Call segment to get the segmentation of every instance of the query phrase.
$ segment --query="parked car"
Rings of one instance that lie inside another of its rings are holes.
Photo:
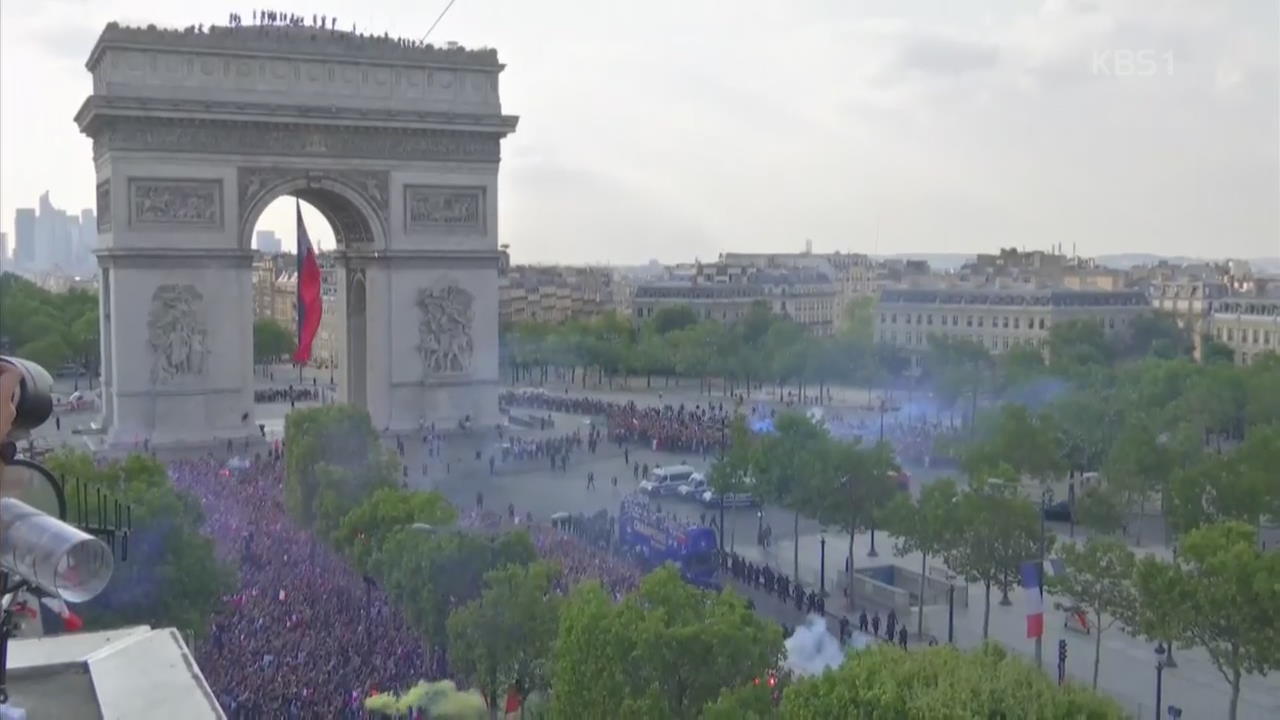
[[[656,467],[651,470],[648,478],[640,482],[638,488],[640,492],[657,496],[675,494],[680,486],[691,481],[696,472],[693,468],[687,465],[675,465]]]
[[[724,496],[723,506],[728,507],[751,507],[759,505],[759,501],[753,493],[729,493]],[[700,502],[707,507],[720,507],[720,496],[713,491],[708,489],[699,496]]]
[[[707,479],[700,473],[693,474],[688,482],[681,484],[676,488],[676,494],[681,497],[692,499],[696,499],[704,492],[710,489]]]

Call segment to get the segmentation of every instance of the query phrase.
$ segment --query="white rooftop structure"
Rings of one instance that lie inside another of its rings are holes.
[[[146,625],[96,632],[84,632],[10,641],[8,683],[11,706],[26,710],[28,720],[73,720],[100,718],[104,720],[227,720],[180,633],[174,628],[153,629]]]

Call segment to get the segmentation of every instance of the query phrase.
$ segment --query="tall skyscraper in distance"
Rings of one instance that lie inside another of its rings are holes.
[[[18,208],[15,213],[14,228],[14,241],[13,258],[15,266],[30,267],[35,264],[36,256],[36,213],[34,208]]]
[[[8,267],[9,262],[8,239],[8,234],[0,230],[0,266]]]
[[[255,235],[255,243],[256,247],[260,252],[268,254],[279,254],[282,250],[282,243],[280,238],[271,230],[258,230]]]
[[[46,190],[39,199],[36,229],[35,268],[42,270],[50,270],[56,268],[67,269],[71,262],[72,248],[79,234],[79,217],[72,218],[64,211],[54,207]]]
[[[79,242],[72,259],[72,264],[77,270],[92,272],[96,266],[96,261],[93,254],[98,245],[97,220],[95,211],[89,207],[80,211],[80,233]]]

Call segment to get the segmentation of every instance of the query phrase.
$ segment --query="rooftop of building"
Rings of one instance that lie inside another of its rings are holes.
[[[1147,295],[1141,291],[1131,290],[1110,291],[1089,289],[1083,290],[1056,288],[957,288],[935,289],[894,288],[882,290],[879,302],[886,303],[957,305],[1036,306],[1052,307],[1148,305]]]
[[[759,285],[747,283],[696,283],[689,281],[676,281],[668,280],[641,284],[636,287],[634,295],[635,299],[658,298],[718,299],[745,298],[763,298],[763,288]]]
[[[11,706],[25,709],[30,720],[77,718],[127,718],[134,720],[182,718],[193,720],[226,720],[194,658],[176,629],[137,626],[104,631],[75,633],[14,640],[9,646],[8,685]]]
[[[109,47],[136,47],[140,49],[170,48],[182,52],[203,51],[225,53],[247,53],[295,57],[320,57],[325,59],[376,60],[407,64],[502,69],[496,50],[489,48],[469,49],[455,43],[441,47],[387,34],[373,35],[337,29],[277,24],[228,26],[211,25],[182,28],[132,27],[112,22],[107,24],[94,46],[86,65],[91,71],[100,59],[102,51]]]

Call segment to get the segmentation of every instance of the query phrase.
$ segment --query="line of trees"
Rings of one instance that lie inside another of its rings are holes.
[[[97,374],[100,353],[99,314],[97,293],[75,288],[65,293],[52,293],[13,273],[0,273],[0,343],[8,352],[37,362],[53,373],[68,363],[78,365],[92,377]]]
[[[608,314],[589,320],[561,324],[521,323],[501,329],[502,364],[511,383],[550,381],[554,370],[568,382],[586,385],[593,374],[597,383],[629,382],[631,376],[643,377],[647,388],[656,376],[667,383],[673,378],[722,379],[726,393],[767,384],[775,385],[780,393],[792,383],[803,393],[821,396],[826,383],[847,382],[866,386],[877,385],[902,374],[909,362],[895,347],[873,344],[872,325],[873,306],[869,299],[849,305],[837,336],[815,338],[802,325],[772,313],[764,301],[756,302],[741,320],[731,323],[700,319],[688,305],[662,309],[638,326],[624,315]]]

